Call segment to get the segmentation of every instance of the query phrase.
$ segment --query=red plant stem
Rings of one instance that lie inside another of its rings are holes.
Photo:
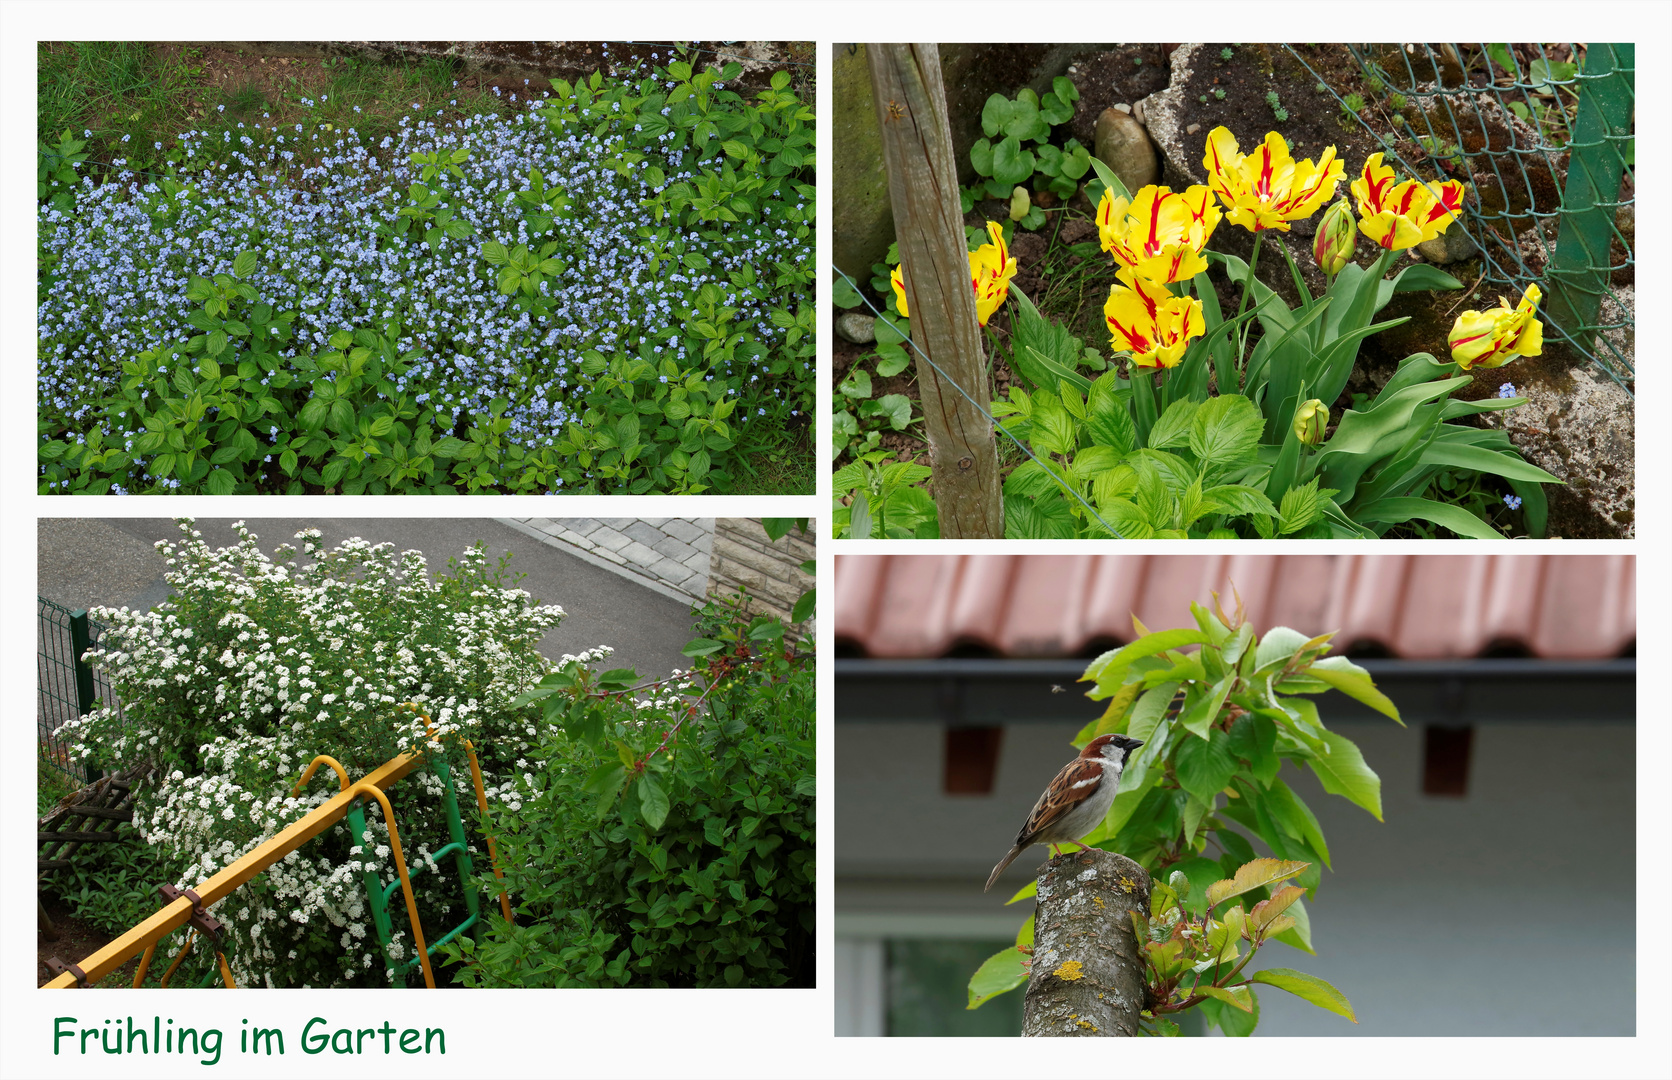
[[[721,678],[717,677],[707,686],[697,700],[686,707],[682,716],[664,736],[657,748],[649,752],[640,763],[641,768],[656,754],[662,751],[687,719],[695,715],[706,698],[721,683]],[[757,663],[767,658],[765,654],[758,656],[752,656],[742,662]]]

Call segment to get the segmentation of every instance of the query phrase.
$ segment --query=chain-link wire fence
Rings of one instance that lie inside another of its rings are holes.
[[[86,611],[69,609],[38,596],[38,704],[37,727],[39,753],[43,766],[55,769],[77,788],[96,778],[96,772],[74,753],[70,742],[57,734],[64,722],[88,712],[96,702],[121,709],[111,685],[82,658],[96,643],[105,626],[90,618]]]
[[[1348,46],[1370,91],[1401,105],[1392,111],[1394,130],[1372,128],[1362,95],[1330,86],[1292,46],[1287,49],[1385,149],[1384,161],[1397,161],[1408,175],[1465,181],[1471,190],[1462,227],[1481,255],[1484,281],[1519,291],[1536,282],[1546,294],[1540,313],[1548,332],[1627,389],[1634,378],[1634,236],[1635,176],[1634,45],[1593,43],[1588,46],[1433,43]]]

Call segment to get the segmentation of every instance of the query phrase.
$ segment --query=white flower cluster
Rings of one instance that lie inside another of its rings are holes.
[[[107,672],[124,708],[99,708],[63,728],[112,771],[145,761],[157,767],[151,783],[136,790],[136,823],[148,843],[178,855],[183,887],[195,886],[337,793],[336,776],[322,767],[298,796],[291,790],[317,754],[336,757],[356,780],[404,749],[440,749],[462,737],[480,746],[491,793],[515,809],[529,793],[523,767],[533,742],[509,705],[550,668],[534,646],[562,618],[561,608],[535,605],[525,590],[500,587],[499,571],[479,548],[462,554],[450,574],[431,579],[423,554],[353,539],[327,551],[316,529],[297,534],[303,553],[285,544],[271,561],[240,521],[236,546],[213,551],[182,518],[182,542],[160,544],[175,595],[150,612],[100,608],[94,614],[110,628],[88,659]],[[352,838],[346,819],[249,882],[216,909],[231,930],[226,952],[239,985],[360,985],[384,968],[366,904],[364,873],[394,880],[387,826],[371,806],[365,836]],[[442,784],[431,770],[420,770],[389,791],[410,869],[427,868],[414,882],[425,919],[442,919],[460,890],[448,858],[437,873],[430,851],[447,841]],[[453,774],[465,807],[472,803],[468,769]],[[392,903],[397,928],[406,925],[399,897]]]

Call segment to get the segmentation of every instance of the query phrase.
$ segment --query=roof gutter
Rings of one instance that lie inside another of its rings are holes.
[[[959,728],[1034,723],[1083,723],[1097,718],[1099,707],[1082,696],[1089,686],[1077,683],[1088,662],[1084,659],[943,658],[939,659],[836,659],[836,722],[920,722]],[[1587,661],[1493,658],[1460,660],[1356,659],[1398,707],[1406,724],[1462,725],[1529,722],[1636,723],[1636,658]],[[1320,697],[1320,707],[1329,722],[1381,719],[1380,714],[1333,690]]]

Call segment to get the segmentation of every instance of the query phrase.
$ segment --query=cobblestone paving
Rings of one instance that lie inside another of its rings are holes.
[[[674,597],[701,601],[706,596],[714,534],[714,518],[627,518],[605,519],[576,518],[554,519],[535,518],[499,520],[538,539]]]

